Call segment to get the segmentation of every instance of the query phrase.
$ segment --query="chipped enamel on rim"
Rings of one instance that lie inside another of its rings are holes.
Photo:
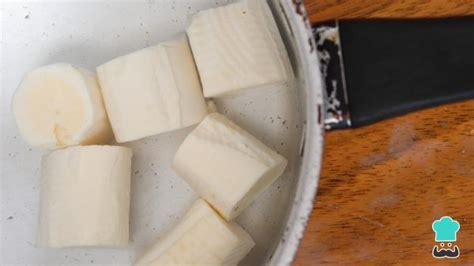
[[[301,62],[300,69],[304,78],[302,85],[306,93],[306,116],[307,122],[305,135],[304,154],[292,208],[289,215],[285,230],[275,251],[269,263],[271,265],[288,265],[293,261],[306,227],[309,216],[313,208],[313,201],[315,198],[321,166],[324,135],[323,123],[324,119],[323,96],[323,87],[319,67],[319,63],[316,50],[316,45],[312,35],[312,31],[302,1],[298,1],[280,0],[281,6],[286,15],[287,21],[295,37],[294,41],[298,57]]]

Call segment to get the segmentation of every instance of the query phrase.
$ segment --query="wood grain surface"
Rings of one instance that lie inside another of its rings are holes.
[[[396,264],[412,265],[429,264],[457,264],[474,265],[474,99],[424,110],[357,129],[327,132],[326,136],[323,166],[315,205],[302,242],[293,265],[339,264],[375,264],[379,265]],[[474,1],[397,1],[398,5],[392,1],[306,1],[313,22],[338,17],[414,17],[474,14]],[[453,260],[437,260],[432,257],[431,252],[435,243],[431,223],[446,214],[460,222],[461,228],[457,235],[461,257]]]
[[[308,12],[311,22],[330,20],[337,18],[342,19],[367,18],[415,18],[436,17],[461,16],[474,15],[474,0],[304,0],[305,5]]]

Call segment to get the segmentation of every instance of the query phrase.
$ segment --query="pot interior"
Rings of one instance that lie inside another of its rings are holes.
[[[5,3],[3,9],[4,15],[2,69],[2,163],[1,208],[3,217],[13,217],[7,220],[2,219],[2,246],[3,262],[9,264],[131,264],[179,220],[197,196],[187,184],[171,170],[170,164],[177,148],[192,128],[166,133],[124,144],[134,150],[132,177],[130,225],[130,243],[127,248],[119,249],[89,248],[43,249],[34,247],[36,234],[39,200],[39,184],[41,156],[47,152],[29,148],[19,137],[11,111],[10,100],[18,84],[26,72],[36,67],[55,62],[68,62],[94,70],[96,66],[114,58],[169,39],[184,30],[190,15],[200,10],[226,4],[231,1],[141,1],[131,2],[91,1],[65,3],[51,2]],[[269,1],[291,58],[296,79],[286,86],[276,86],[248,91],[239,97],[216,99],[218,110],[266,144],[286,157],[289,163],[285,173],[236,219],[250,234],[256,242],[255,247],[242,264],[260,264],[269,260],[285,229],[297,186],[301,165],[300,144],[305,124],[305,110],[306,94],[302,88],[299,54],[293,41],[293,33],[289,30],[285,16],[278,1]]]

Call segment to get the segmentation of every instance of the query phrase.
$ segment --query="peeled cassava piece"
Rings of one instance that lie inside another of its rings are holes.
[[[190,26],[187,28],[187,32],[202,84],[205,97],[216,97],[234,94],[244,89],[284,83],[293,77],[291,67],[288,56],[270,9],[265,0],[242,0],[228,5],[202,11],[193,16]]]
[[[194,61],[186,37],[182,35],[173,41],[162,43],[156,46],[147,48],[115,59],[102,65],[97,68],[98,75],[103,94],[106,107],[117,142],[125,142],[189,126],[200,122],[207,113],[206,106],[201,90],[200,82],[195,67]]]
[[[132,152],[129,148],[116,146],[78,146],[55,151],[43,157],[42,164],[40,211],[37,245],[43,247],[99,246],[124,246],[128,244],[129,232],[130,179],[131,171],[131,162]]]
[[[237,224],[233,222],[225,222],[204,200],[200,199],[195,202],[191,208],[175,227],[167,233],[141,258],[134,265],[138,266],[179,265],[235,265],[246,256],[255,244],[249,234]]]
[[[186,138],[177,151],[172,164],[173,169],[190,184],[197,193],[214,207],[225,219],[230,220],[237,216],[242,211],[264,190],[282,174],[287,164],[287,160],[219,113],[215,112],[208,115]]]
[[[84,69],[66,63],[58,63],[37,68],[26,75],[16,91],[12,102],[13,110],[18,128],[23,139],[32,146],[53,149],[82,144],[102,144],[111,138],[112,133],[103,102],[98,83],[94,74]]]

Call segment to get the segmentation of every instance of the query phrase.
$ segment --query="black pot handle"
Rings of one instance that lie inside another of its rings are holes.
[[[327,128],[359,127],[387,118],[428,107],[465,99],[474,98],[474,17],[462,17],[458,18],[403,20],[359,20],[332,22],[312,26],[315,36],[327,93],[327,115],[326,124]]]

